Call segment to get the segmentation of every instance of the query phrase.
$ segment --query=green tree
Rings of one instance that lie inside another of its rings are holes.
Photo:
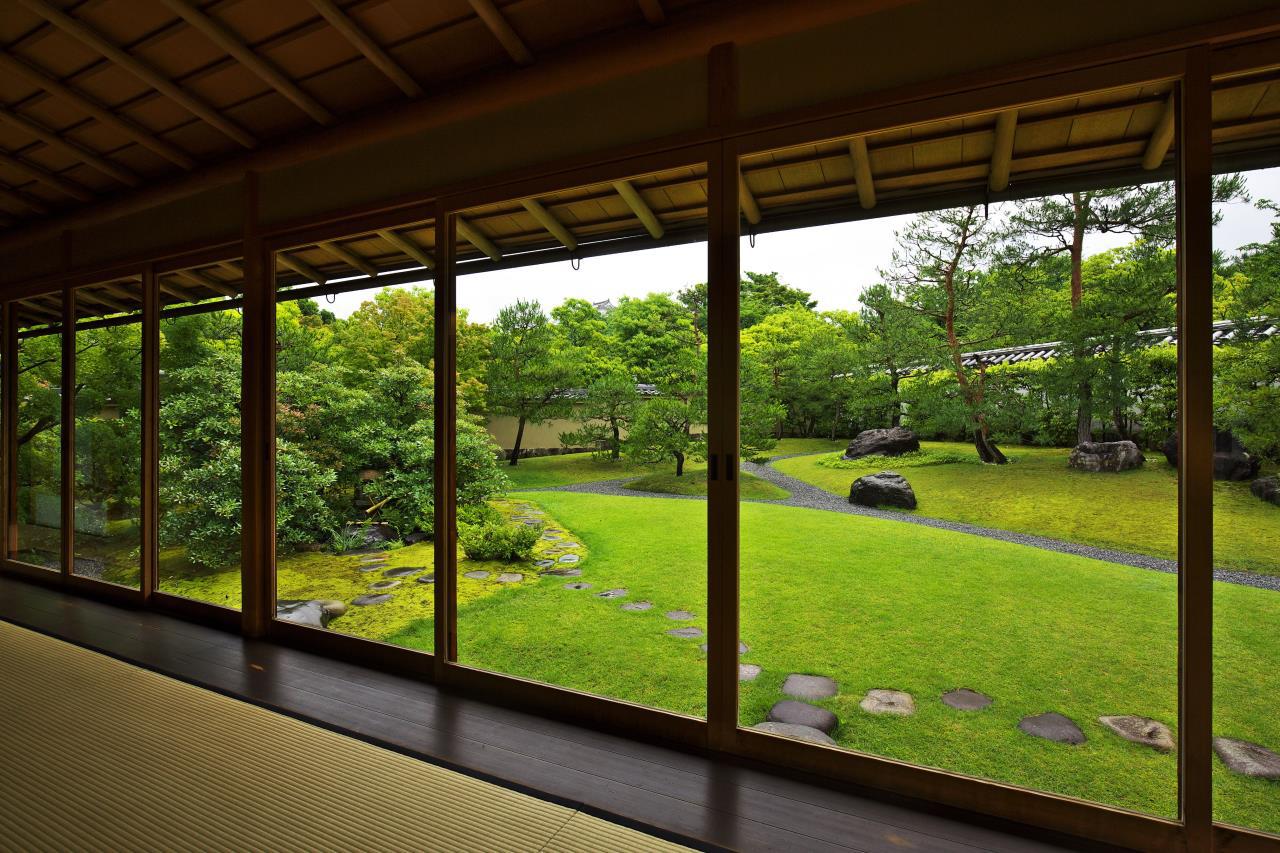
[[[491,414],[507,415],[517,418],[517,431],[508,461],[511,466],[518,464],[525,427],[528,423],[540,423],[568,413],[572,401],[567,394],[579,379],[576,364],[562,352],[556,331],[537,302],[519,301],[500,310],[492,329],[491,352],[486,373],[488,409]]]
[[[645,402],[640,406],[625,445],[629,456],[640,462],[657,463],[670,458],[675,464],[675,476],[683,476],[685,462],[691,458],[705,458],[705,443],[702,435],[693,433],[693,426],[706,422],[705,396],[689,401],[667,397],[659,397]]]
[[[981,208],[977,205],[918,214],[898,235],[887,280],[894,285],[897,298],[931,323],[933,361],[949,369],[957,384],[978,455],[984,463],[1004,464],[1008,461],[993,439],[986,395],[987,366],[980,361],[967,365],[964,354],[1000,339],[1006,333],[1005,324],[1016,306],[1006,282],[993,286],[997,279],[981,270],[981,265],[990,258],[996,237]]]
[[[576,401],[575,415],[582,423],[578,431],[563,434],[560,441],[569,446],[602,445],[609,458],[616,460],[620,458],[623,444],[622,435],[630,428],[641,399],[636,383],[628,374],[618,371],[601,376],[588,385],[582,397]]]

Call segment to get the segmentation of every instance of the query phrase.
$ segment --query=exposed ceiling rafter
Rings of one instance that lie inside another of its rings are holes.
[[[151,66],[112,43],[91,27],[41,0],[16,0],[29,10],[102,55],[246,148],[254,148],[257,143],[253,136],[204,101],[179,86]]]
[[[522,67],[534,63],[533,54],[502,13],[491,0],[468,0],[469,5],[503,47],[514,62]]]
[[[377,235],[389,244],[427,269],[435,269],[435,264],[434,260],[429,253],[406,236],[391,230],[378,230]]]
[[[876,204],[876,197],[865,136],[855,137],[849,141],[849,151],[853,162],[856,187],[860,205],[864,209],[873,209]]]
[[[126,185],[135,186],[139,183],[139,178],[130,171],[81,145],[62,136],[41,124],[0,106],[0,121],[30,135],[51,148],[58,150]]]
[[[186,0],[160,0],[171,10],[194,28],[206,36],[266,83],[321,125],[333,124],[333,114],[271,63],[248,46],[225,25],[206,14]]]
[[[405,70],[352,19],[330,0],[309,0],[312,7],[335,29],[341,34],[370,62],[381,71],[411,99],[423,96],[423,89]]]
[[[455,219],[457,235],[470,243],[495,262],[502,260],[502,254],[496,244],[460,216]]]
[[[997,116],[995,125],[991,163],[988,187],[993,192],[1003,191],[1008,187],[1017,125],[1018,113],[1016,109],[1001,111]]]
[[[1158,168],[1163,162],[1172,144],[1174,137],[1176,108],[1174,94],[1170,93],[1166,101],[1164,109],[1153,132],[1144,154],[1142,164],[1145,169],[1150,170]]]
[[[532,198],[522,199],[521,204],[532,217],[550,233],[566,248],[570,251],[576,251],[578,243],[576,238],[568,228],[538,201]]]
[[[612,186],[654,239],[661,239],[665,233],[665,229],[648,204],[630,182],[625,180],[611,182]]]

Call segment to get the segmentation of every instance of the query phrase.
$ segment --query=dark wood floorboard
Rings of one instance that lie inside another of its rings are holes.
[[[1075,848],[1034,838],[1035,833],[997,823],[960,820],[942,810],[843,791],[754,765],[635,741],[455,695],[425,683],[237,635],[155,613],[118,607],[0,576],[0,618],[150,669],[473,775],[687,843],[734,850],[861,851],[909,850],[966,853],[982,850],[1036,853]]]

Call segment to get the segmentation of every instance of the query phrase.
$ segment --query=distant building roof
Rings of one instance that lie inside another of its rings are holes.
[[[963,355],[963,364],[968,367],[976,366],[980,363],[989,366],[1001,364],[1011,364],[1052,358],[1056,356],[1063,345],[1063,341],[1055,341],[970,352]],[[1172,328],[1142,330],[1137,333],[1142,346],[1153,346],[1177,342],[1177,330]],[[1236,334],[1235,322],[1230,320],[1214,322],[1213,327],[1213,344],[1219,345],[1232,339]],[[1280,321],[1260,321],[1260,325],[1254,333],[1255,337],[1266,338],[1280,333]]]
[[[614,303],[610,299],[606,299],[599,302],[593,302],[592,305],[597,311],[603,314],[612,311],[615,307]]]

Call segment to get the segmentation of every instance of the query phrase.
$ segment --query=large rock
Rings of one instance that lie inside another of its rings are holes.
[[[915,510],[917,503],[914,491],[904,476],[892,471],[883,471],[876,474],[863,476],[854,481],[851,486],[848,503],[872,507],[889,506]]]
[[[1280,755],[1262,746],[1247,741],[1223,737],[1215,737],[1212,742],[1214,750],[1227,767],[1235,772],[1249,777],[1280,781]]]
[[[1145,458],[1135,443],[1125,440],[1112,442],[1087,442],[1077,445],[1072,451],[1068,460],[1069,467],[1090,472],[1118,472],[1138,468],[1145,462]]]
[[[782,687],[783,693],[794,698],[806,700],[817,700],[834,697],[838,691],[838,684],[830,677],[804,674],[790,674],[786,678]]]
[[[1250,480],[1256,477],[1261,465],[1261,459],[1247,451],[1235,436],[1229,431],[1215,429],[1213,462],[1215,480],[1240,481]],[[1165,456],[1170,465],[1176,468],[1178,464],[1179,438],[1176,432],[1166,440],[1162,448]]]
[[[842,459],[852,460],[871,455],[896,456],[920,450],[919,440],[912,430],[902,427],[895,427],[887,429],[873,429],[861,431],[848,445]]]
[[[776,703],[767,713],[767,721],[795,725],[805,726],[816,729],[828,734],[837,727],[838,719],[830,710],[796,700],[783,700]]]
[[[374,523],[370,524],[347,524],[342,531],[345,536],[362,535],[362,546],[367,547],[377,546],[396,538],[395,532],[389,525],[382,523]]]
[[[1252,494],[1262,500],[1280,506],[1280,478],[1275,475],[1256,479],[1251,483],[1250,490]]]

